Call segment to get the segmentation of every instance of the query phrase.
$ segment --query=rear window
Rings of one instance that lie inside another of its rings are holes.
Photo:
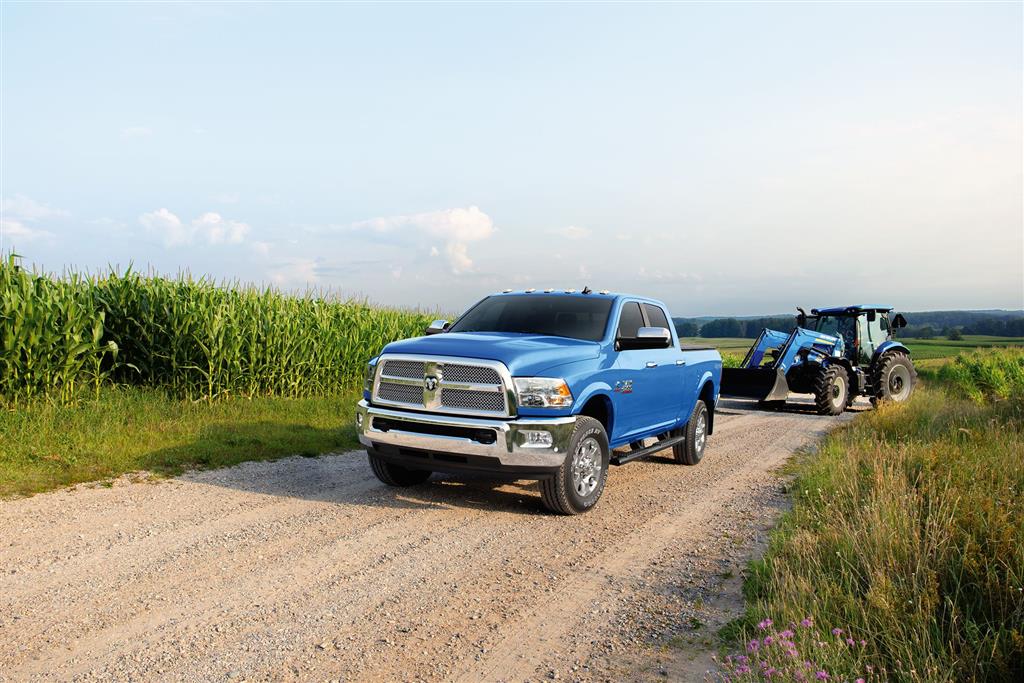
[[[580,296],[518,295],[488,297],[469,310],[450,328],[449,332],[496,332],[534,334],[572,338],[597,342],[603,338],[611,307],[611,299]]]

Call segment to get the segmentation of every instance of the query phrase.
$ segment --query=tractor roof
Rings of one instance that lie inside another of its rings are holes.
[[[885,312],[893,310],[893,307],[884,305],[852,305],[836,307],[816,309],[812,309],[812,314],[817,315],[831,315],[854,314],[869,311],[880,311]]]

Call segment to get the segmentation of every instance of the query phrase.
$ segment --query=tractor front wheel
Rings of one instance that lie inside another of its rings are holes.
[[[845,369],[838,365],[829,365],[820,368],[813,381],[816,410],[820,415],[840,415],[848,405],[850,392],[849,377]]]
[[[914,389],[917,378],[916,371],[911,360],[907,354],[900,352],[892,352],[884,356],[878,361],[874,384],[875,388],[873,399],[874,403],[882,401],[902,402],[908,400]]]

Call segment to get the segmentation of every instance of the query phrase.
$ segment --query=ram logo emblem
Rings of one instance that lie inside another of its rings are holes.
[[[633,392],[633,380],[621,380],[615,382],[613,391],[624,394],[629,394]]]
[[[438,378],[434,376],[428,376],[424,378],[424,387],[428,392],[432,392],[436,390],[439,382]]]

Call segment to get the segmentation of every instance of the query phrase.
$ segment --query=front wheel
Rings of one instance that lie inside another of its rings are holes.
[[[540,488],[544,505],[553,512],[568,515],[580,514],[589,510],[596,504],[602,493],[606,482],[610,458],[610,450],[607,434],[602,424],[593,418],[581,416],[577,420],[565,459],[554,476],[540,481]]]
[[[684,428],[686,439],[682,442],[673,446],[673,455],[677,463],[688,465],[697,465],[702,459],[706,445],[709,421],[709,415],[707,407],[703,400],[698,400]]]
[[[421,484],[427,481],[431,477],[431,472],[426,470],[416,470],[407,468],[388,462],[372,451],[367,450],[368,460],[375,475],[382,482],[390,486],[405,487]]]
[[[820,368],[813,381],[816,408],[818,413],[822,415],[839,415],[847,408],[850,397],[849,377],[845,369],[838,365],[828,365]]]

